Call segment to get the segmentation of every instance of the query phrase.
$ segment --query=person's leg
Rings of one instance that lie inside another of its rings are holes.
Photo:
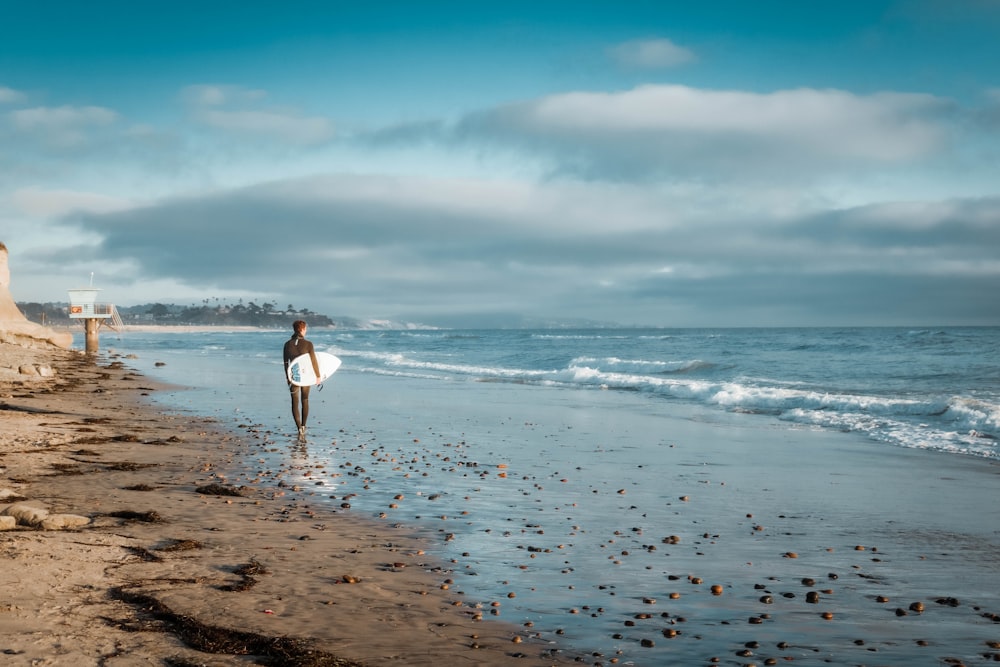
[[[301,420],[300,424],[303,429],[305,428],[307,423],[309,410],[309,399],[310,387],[306,386],[301,388]]]
[[[300,414],[300,404],[299,393],[300,387],[294,385],[290,385],[291,407],[292,415],[297,429],[301,430],[303,423]]]

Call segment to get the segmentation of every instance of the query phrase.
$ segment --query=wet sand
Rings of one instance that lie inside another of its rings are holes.
[[[981,459],[889,447],[849,434],[788,427],[763,417],[709,413],[686,406],[671,407],[623,392],[572,391],[544,401],[533,388],[490,383],[454,385],[348,374],[340,378],[327,403],[316,407],[318,418],[333,424],[334,447],[315,437],[307,458],[289,462],[285,474],[298,481],[317,477],[308,461],[335,462],[336,497],[349,498],[353,512],[395,524],[422,525],[456,572],[455,579],[471,598],[503,602],[499,618],[530,628],[539,638],[575,647],[593,664],[866,665],[973,664],[1000,660],[1000,465]]]
[[[557,664],[565,658],[548,654],[552,647],[509,624],[476,620],[481,612],[448,588],[449,572],[426,554],[421,541],[405,531],[322,511],[280,480],[235,485],[227,477],[254,456],[256,447],[208,419],[164,414],[150,407],[147,396],[161,389],[117,360],[90,359],[76,352],[1,345],[0,360],[0,489],[6,489],[0,511],[20,504],[86,520],[88,525],[63,529],[21,524],[0,534],[0,651],[4,665],[318,665]],[[54,368],[54,377],[22,376],[15,369],[27,364]]]

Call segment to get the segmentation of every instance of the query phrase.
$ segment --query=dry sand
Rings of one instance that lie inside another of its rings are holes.
[[[206,419],[160,414],[143,398],[158,388],[120,362],[59,349],[0,345],[0,495],[0,511],[25,504],[65,518],[84,517],[86,526],[58,529],[20,524],[0,534],[0,663],[7,665],[321,665],[554,664],[571,661],[518,626],[481,618],[483,610],[448,587],[449,572],[424,554],[419,540],[390,526],[378,526],[309,506],[301,495],[273,480],[240,488],[227,484],[227,470],[253,454],[248,444]],[[54,369],[51,377],[23,375],[15,371],[24,365]]]

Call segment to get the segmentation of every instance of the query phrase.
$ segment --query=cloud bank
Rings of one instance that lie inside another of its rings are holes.
[[[102,239],[95,256],[144,258],[131,269],[134,281],[182,278],[188,286],[232,292],[241,288],[264,295],[294,294],[301,289],[353,312],[371,314],[369,298],[396,314],[447,316],[473,313],[520,312],[539,318],[556,311],[574,317],[669,325],[671,317],[689,317],[706,303],[718,304],[718,312],[701,316],[705,323],[765,324],[773,317],[790,317],[794,311],[813,312],[816,323],[830,323],[852,312],[910,322],[925,304],[911,290],[917,284],[946,308],[989,317],[995,306],[994,286],[1000,275],[1000,198],[927,203],[895,202],[836,211],[805,213],[765,225],[735,211],[713,215],[678,209],[693,202],[689,193],[650,192],[646,187],[568,183],[536,186],[519,183],[469,183],[440,179],[332,175],[264,184],[122,211],[76,215],[73,225]],[[636,320],[635,302],[649,309]]]

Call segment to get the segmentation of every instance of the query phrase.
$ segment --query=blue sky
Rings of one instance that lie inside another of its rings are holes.
[[[209,298],[293,304],[333,315],[457,326],[559,319],[671,326],[894,325],[1000,324],[1000,4],[997,0],[636,2],[289,2],[46,2],[0,4],[0,240],[9,247],[14,297],[20,301],[65,301],[65,290],[94,280],[109,301],[197,303]]]

